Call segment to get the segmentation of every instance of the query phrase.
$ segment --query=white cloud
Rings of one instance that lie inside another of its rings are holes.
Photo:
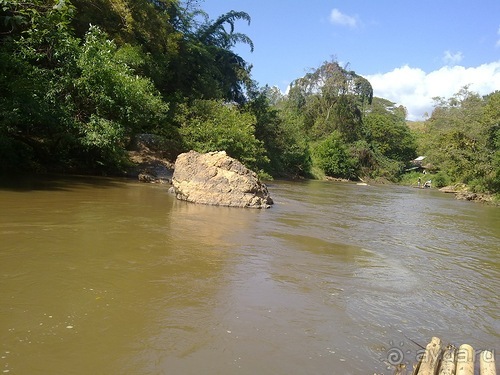
[[[463,56],[462,52],[460,52],[452,53],[452,52],[448,50],[444,52],[443,58],[443,62],[447,65],[455,65],[459,63],[463,58]]]
[[[358,23],[356,18],[342,13],[338,9],[334,8],[331,12],[330,17],[330,21],[334,24],[340,25],[343,26],[347,26],[353,28],[357,27]]]
[[[373,86],[375,96],[385,98],[408,108],[408,120],[421,120],[426,112],[430,115],[433,109],[433,102],[432,98],[437,96],[449,98],[459,91],[464,85],[470,85],[469,89],[482,95],[488,94],[496,90],[500,90],[500,61],[484,64],[477,67],[466,68],[462,66],[446,66],[434,71],[427,73],[419,68],[413,68],[407,65],[395,69],[387,73],[365,76]]]

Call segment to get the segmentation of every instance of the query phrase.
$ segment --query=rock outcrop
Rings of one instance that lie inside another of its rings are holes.
[[[266,185],[261,182],[255,172],[250,170],[237,160],[230,157],[223,151],[203,154],[193,151],[179,155],[176,160],[172,183],[172,190],[178,199],[203,204],[237,207],[260,208],[269,208],[273,202],[269,195]]]
[[[490,203],[492,202],[492,198],[491,196],[487,194],[475,193],[468,191],[460,191],[462,192],[457,192],[455,195],[456,199],[461,200],[476,201],[474,202]]]
[[[493,198],[490,194],[475,193],[470,191],[466,184],[459,183],[454,185],[444,187],[438,190],[442,192],[455,194],[455,198],[459,200],[464,200],[485,203],[493,203]]]

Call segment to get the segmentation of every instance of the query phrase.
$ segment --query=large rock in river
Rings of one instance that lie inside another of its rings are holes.
[[[273,202],[269,195],[266,185],[261,182],[255,172],[248,169],[239,161],[228,156],[224,151],[203,154],[193,151],[179,155],[175,163],[174,173],[172,179],[173,190],[178,199],[196,203],[225,206],[256,208],[268,208]]]

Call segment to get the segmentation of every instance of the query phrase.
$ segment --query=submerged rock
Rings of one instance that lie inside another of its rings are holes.
[[[172,189],[178,199],[196,203],[235,207],[262,208],[269,208],[273,202],[268,192],[266,185],[261,182],[256,173],[247,168],[239,161],[228,156],[224,151],[201,154],[193,151],[179,155],[176,160],[172,182]]]

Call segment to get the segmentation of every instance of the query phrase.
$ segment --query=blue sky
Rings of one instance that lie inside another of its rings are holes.
[[[277,86],[285,92],[290,82],[304,75],[309,69],[318,67],[325,61],[333,58],[371,81],[376,96],[380,96],[406,106],[409,111],[409,119],[415,120],[424,118],[424,114],[432,110],[432,96],[449,97],[468,83],[471,89],[483,95],[500,89],[500,0],[490,0],[316,0],[202,0],[199,5],[213,19],[231,10],[245,11],[253,18],[249,27],[244,21],[236,24],[236,31],[247,34],[254,41],[255,49],[251,54],[248,45],[236,46],[235,51],[253,66],[252,77],[261,85]]]

